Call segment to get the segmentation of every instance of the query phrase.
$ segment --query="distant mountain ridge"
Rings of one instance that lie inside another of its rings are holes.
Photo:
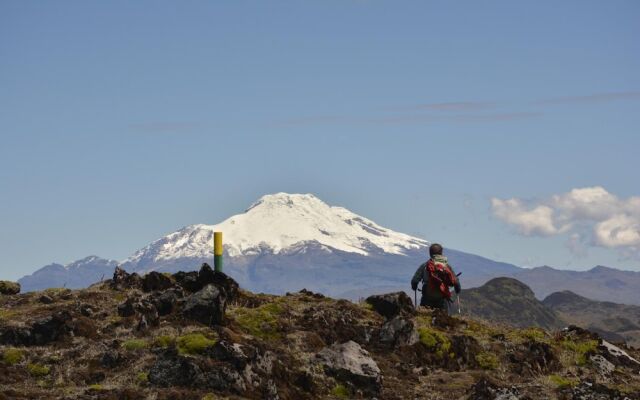
[[[30,291],[39,290],[51,287],[64,287],[72,289],[76,289],[83,288],[104,278],[110,278],[118,262],[114,260],[105,259],[95,256],[89,256],[65,265],[54,263],[46,266],[38,270],[32,274],[24,277],[19,280],[23,291]]]
[[[608,340],[613,341],[619,341],[623,340],[636,347],[640,347],[640,306],[619,304],[611,302],[601,302],[592,300],[569,291],[554,292],[546,297],[542,303],[556,312],[561,319],[567,323],[578,325],[600,334]]]

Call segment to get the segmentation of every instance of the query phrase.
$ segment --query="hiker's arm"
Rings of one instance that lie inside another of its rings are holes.
[[[424,263],[418,267],[418,268],[414,274],[413,278],[411,280],[411,286],[414,291],[417,289],[419,283],[422,279],[422,275],[424,266],[423,267]]]
[[[448,263],[448,266],[451,271],[451,272],[455,278],[454,291],[455,289],[456,294],[459,294],[461,290],[461,288],[459,276],[456,276],[454,269]]]

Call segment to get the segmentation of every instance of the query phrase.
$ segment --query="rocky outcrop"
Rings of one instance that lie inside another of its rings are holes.
[[[37,320],[29,327],[12,326],[8,326],[0,328],[0,344],[19,346],[24,346],[45,345],[58,340],[66,336],[72,329],[71,322],[72,318],[68,311],[61,311],[55,313],[48,317]]]
[[[374,310],[389,320],[399,314],[412,315],[415,311],[412,301],[404,292],[396,292],[392,293],[377,295],[373,295],[367,298],[366,302],[372,306]]]
[[[370,357],[369,353],[365,350],[357,343],[349,340],[348,342],[340,344],[335,344],[320,351],[317,355],[317,357],[327,372],[346,384],[361,389],[370,394],[375,394],[379,392],[382,384],[382,374],[380,369],[374,360]]]
[[[0,295],[14,295],[20,293],[21,287],[19,283],[8,281],[0,281]]]
[[[199,291],[187,297],[185,300],[182,312],[185,317],[207,325],[221,324],[223,322],[226,305],[226,300],[224,292],[219,288],[213,284],[209,284]]]

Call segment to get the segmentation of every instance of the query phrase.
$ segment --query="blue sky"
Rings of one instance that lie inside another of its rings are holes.
[[[164,234],[191,223],[215,223],[241,211],[263,194],[278,192],[312,192],[329,203],[344,206],[387,227],[426,238],[454,248],[521,265],[546,265],[583,269],[599,264],[640,271],[640,252],[636,242],[640,221],[633,204],[639,194],[640,144],[640,4],[636,1],[437,2],[343,1],[135,1],[60,1],[52,2],[0,1],[0,278],[15,279],[53,261],[64,263],[92,254],[119,260]],[[578,212],[569,193],[580,188],[602,188],[608,196],[595,212]],[[601,238],[601,227],[617,237]]]

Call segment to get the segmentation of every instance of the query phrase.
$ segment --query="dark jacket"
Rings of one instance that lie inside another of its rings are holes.
[[[444,298],[439,290],[432,289],[428,283],[429,276],[426,267],[428,261],[419,266],[414,275],[411,281],[412,290],[417,290],[418,285],[421,281],[423,282],[422,291],[422,299],[421,303],[423,306],[425,302],[431,303],[433,302],[438,303],[444,300]],[[455,271],[448,262],[447,257],[440,255],[435,255],[432,259],[436,261],[447,265],[455,277]],[[459,279],[457,277],[455,286],[454,286],[456,293],[460,292],[461,288]]]

